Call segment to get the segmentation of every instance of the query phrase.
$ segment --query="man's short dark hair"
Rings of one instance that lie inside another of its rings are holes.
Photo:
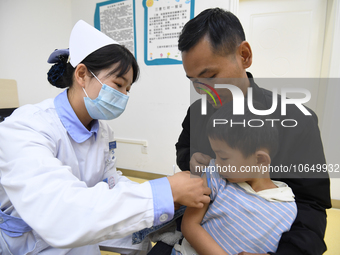
[[[225,141],[229,147],[239,150],[243,155],[246,158],[253,154],[260,149],[267,149],[272,159],[278,150],[278,132],[277,123],[274,123],[274,127],[272,127],[273,122],[264,120],[267,119],[271,119],[270,116],[261,116],[252,114],[245,103],[244,115],[233,115],[233,100],[220,108],[212,115],[207,124],[207,134],[209,138]],[[264,106],[254,100],[253,105],[256,110],[265,110]],[[214,128],[214,119],[228,120],[228,124],[215,124]],[[245,123],[245,125],[241,124],[230,125],[231,119],[233,123]],[[263,121],[264,125],[262,126],[259,120]],[[248,126],[248,120],[255,120],[250,122]],[[261,126],[261,127],[250,127],[252,126]]]
[[[206,9],[194,18],[187,22],[183,28],[178,41],[178,47],[181,52],[187,51],[196,45],[203,37],[207,35],[211,44],[213,52],[222,55],[226,55],[234,53],[241,42],[245,40],[245,34],[239,19],[232,13],[219,8],[214,8],[212,9]]]

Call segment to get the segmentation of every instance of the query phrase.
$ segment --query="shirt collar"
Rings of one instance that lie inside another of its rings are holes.
[[[249,72],[246,72],[248,78],[250,83],[250,87],[252,87],[257,90],[258,87],[254,81],[253,75]]]
[[[80,143],[84,142],[88,139],[93,135],[96,137],[99,128],[99,124],[98,120],[93,120],[91,130],[86,129],[84,125],[80,121],[78,118],[69,102],[67,95],[67,89],[57,96],[54,100],[55,107],[58,115],[63,125],[69,134],[75,142]]]
[[[250,72],[247,72],[247,75],[250,82],[250,87],[254,88],[253,89],[253,100],[260,102],[266,107],[270,108],[272,105],[272,92],[268,90],[261,88],[256,84],[252,75]]]

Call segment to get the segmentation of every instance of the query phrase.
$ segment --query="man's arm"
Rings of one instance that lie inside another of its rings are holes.
[[[208,166],[211,159],[211,155],[212,151],[208,140],[205,134],[205,127],[208,117],[196,116],[197,108],[201,104],[194,103],[188,110],[185,118],[182,124],[182,131],[176,144],[176,158],[177,164],[182,171],[188,171],[190,170],[192,174],[196,174],[200,175],[200,173],[196,167],[201,167]],[[190,129],[190,124],[198,127],[193,130]],[[194,119],[189,119],[191,115]]]
[[[286,178],[281,180],[289,185],[294,192],[298,211],[297,217],[292,226],[290,231],[283,234],[280,240],[278,248],[275,254],[279,255],[288,254],[296,255],[301,254],[315,255],[325,253],[326,246],[323,240],[326,226],[326,214],[325,209],[331,207],[330,198],[330,187],[328,173],[318,173],[309,171],[309,172],[298,173],[297,178]],[[306,117],[302,118],[296,115],[292,117],[298,120],[300,129],[284,130],[280,139],[280,149],[278,157],[273,161],[276,161],[276,165],[281,164],[291,166],[303,166],[307,163],[310,167],[326,163],[319,129],[317,123],[317,117],[313,112],[313,117]]]
[[[176,158],[177,164],[182,171],[189,171],[190,167],[189,166],[190,156],[191,158],[190,151],[190,107],[187,112],[187,114],[182,124],[182,131],[179,137],[178,141],[175,146],[176,148]]]
[[[294,255],[305,254],[311,254],[315,255],[319,254],[323,254],[326,249],[326,246],[324,242],[323,237],[325,231],[326,223],[326,216],[325,209],[320,209],[314,208],[308,203],[296,202],[298,210],[297,217],[291,228],[289,232],[285,232],[281,237],[277,251],[272,254],[281,255],[290,254]]]

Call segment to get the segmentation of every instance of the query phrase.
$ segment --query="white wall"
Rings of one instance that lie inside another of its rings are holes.
[[[322,73],[322,77],[337,78],[337,81],[332,80],[325,91],[326,95],[325,94],[326,99],[323,105],[324,109],[320,121],[322,126],[321,130],[327,163],[340,164],[340,137],[339,133],[340,119],[339,115],[340,109],[340,103],[339,99],[340,91],[339,81],[340,75],[340,50],[338,45],[340,44],[340,2],[337,0],[328,0],[328,13],[326,23],[325,41]],[[338,173],[338,178],[331,178],[331,195],[332,199],[340,200],[340,179]]]
[[[72,27],[71,20],[70,0],[28,0],[24,1],[14,0],[0,0],[0,78],[7,79],[14,79],[17,81],[19,101],[20,105],[31,103],[37,103],[47,98],[53,97],[61,91],[55,88],[48,83],[46,75],[50,67],[47,61],[49,54],[53,52],[55,48],[67,48],[69,36]]]

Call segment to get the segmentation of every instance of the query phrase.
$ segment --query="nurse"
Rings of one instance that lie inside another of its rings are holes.
[[[83,21],[78,21],[71,33],[68,50],[58,50],[52,53],[48,62],[55,63],[48,75],[48,79],[52,85],[61,88],[68,88],[53,99],[48,99],[36,105],[26,105],[19,108],[0,125],[0,254],[100,254],[99,243],[105,241],[106,246],[117,247],[117,251],[126,254],[145,254],[148,245],[134,247],[131,243],[131,234],[136,231],[166,222],[172,218],[174,213],[174,202],[189,206],[200,207],[209,202],[210,189],[203,187],[203,181],[199,178],[191,178],[187,172],[178,173],[173,176],[138,184],[130,181],[115,169],[114,141],[113,132],[104,120],[117,118],[124,110],[128,100],[127,94],[138,77],[139,69],[136,61],[131,53],[124,47]]]

